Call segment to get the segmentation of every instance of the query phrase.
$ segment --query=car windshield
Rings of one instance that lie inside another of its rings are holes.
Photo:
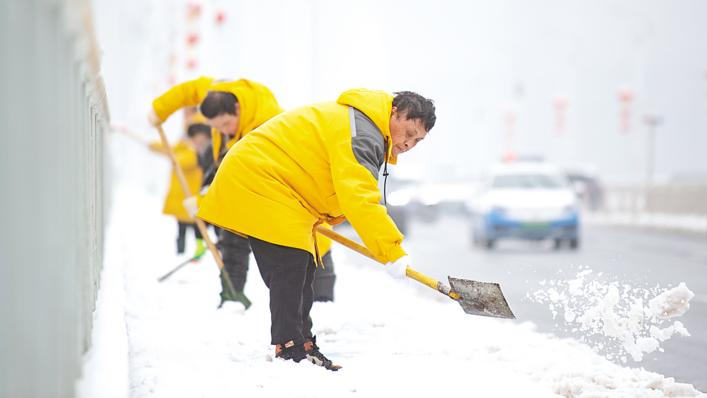
[[[509,188],[518,189],[553,189],[564,188],[568,186],[568,181],[564,176],[549,174],[506,174],[495,176],[491,187],[505,189]]]

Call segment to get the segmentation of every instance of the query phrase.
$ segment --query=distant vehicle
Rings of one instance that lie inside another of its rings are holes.
[[[392,218],[400,232],[407,236],[410,234],[410,218],[412,201],[414,193],[414,187],[416,182],[408,180],[397,179],[391,175],[388,179],[386,186],[386,208],[388,215]],[[378,182],[381,195],[384,190],[382,177]],[[350,225],[347,219],[342,225]],[[380,204],[384,204],[383,199]]]
[[[392,217],[396,219],[394,212],[398,214],[398,218],[405,218],[406,222],[411,219],[418,220],[425,223],[431,223],[436,222],[442,213],[460,214],[466,210],[465,205],[469,199],[471,190],[467,184],[455,183],[424,183],[408,180],[393,180],[388,196],[388,207]]]
[[[429,209],[427,213],[434,213],[435,219],[430,220],[433,221],[441,214],[464,214],[467,210],[466,205],[473,196],[474,188],[468,181],[463,182],[438,182],[422,184],[419,186],[417,192],[418,202],[423,206]]]
[[[539,240],[552,239],[557,250],[565,240],[571,249],[577,249],[580,245],[578,200],[569,179],[559,168],[547,163],[537,163],[521,162],[498,165],[492,170],[486,183],[486,187],[478,199],[470,203],[469,210],[471,215],[472,239],[475,244],[492,250],[500,239],[513,238],[527,240]]]
[[[411,219],[425,223],[435,223],[442,214],[466,214],[466,204],[472,195],[473,190],[468,183],[457,183],[447,182],[423,183],[417,180],[396,178],[392,175],[388,178],[387,191],[387,204],[388,212],[403,233],[409,235],[410,231]]]
[[[388,213],[393,220],[400,231],[406,236],[410,234],[410,227],[411,208],[414,204],[415,190],[416,182],[397,178],[392,175],[388,178],[386,190],[387,208]],[[382,177],[379,181],[380,190],[383,191]]]
[[[604,204],[604,190],[602,185],[598,178],[593,174],[576,170],[568,170],[566,173],[571,182],[580,201],[590,210],[598,210],[602,208]]]

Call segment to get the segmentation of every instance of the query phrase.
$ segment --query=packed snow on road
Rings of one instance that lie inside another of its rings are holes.
[[[269,335],[268,293],[252,260],[246,292],[255,304],[246,312],[240,304],[229,303],[218,311],[220,286],[215,263],[209,258],[181,270],[166,282],[158,283],[156,279],[180,261],[173,254],[173,226],[171,220],[159,216],[159,199],[136,191],[121,191],[115,201],[110,225],[105,273],[123,276],[103,279],[96,318],[95,345],[87,356],[79,389],[82,397],[116,396],[107,391],[119,391],[122,374],[132,397],[344,397],[405,396],[552,397],[706,397],[691,386],[640,368],[618,366],[584,343],[536,332],[532,320],[505,320],[465,315],[457,303],[411,281],[396,281],[371,265],[356,265],[352,253],[337,247],[334,253],[337,275],[336,302],[314,304],[314,328],[322,351],[344,368],[334,373],[304,362],[298,364],[275,359]],[[604,290],[590,282],[587,270],[572,280],[550,286],[558,297],[547,296],[560,316],[594,330],[602,321],[608,335],[629,336],[636,348],[628,353],[638,355],[675,334],[688,334],[677,321],[667,328],[654,323],[656,333],[647,332],[653,343],[638,342],[637,325],[645,329],[650,322],[667,321],[685,311],[692,295],[684,285],[649,297],[643,296],[621,316],[616,310],[616,300],[626,294],[620,286],[606,287],[608,293],[582,311],[571,305],[573,299]]]

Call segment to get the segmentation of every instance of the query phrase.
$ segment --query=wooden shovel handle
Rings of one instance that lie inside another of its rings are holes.
[[[365,247],[331,230],[320,225],[321,226],[317,226],[317,232],[324,236],[377,262],[383,265],[383,263],[376,259],[370,251]],[[460,298],[459,294],[451,291],[450,287],[440,282],[435,279],[421,273],[408,266],[406,269],[406,276],[421,283],[450,297],[456,301]]]
[[[205,223],[200,219],[194,216],[194,219],[201,234],[219,269],[224,275],[227,287],[232,293],[236,293],[225,268],[221,255],[212,241],[209,235]],[[163,130],[161,125],[155,126],[159,133],[161,141],[170,160],[177,175],[178,179],[186,198],[193,196],[186,181],[184,174],[176,159],[176,157]]]

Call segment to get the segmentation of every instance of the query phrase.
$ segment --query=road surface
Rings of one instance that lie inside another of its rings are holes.
[[[548,306],[527,299],[527,293],[540,289],[542,280],[572,279],[583,266],[597,272],[603,272],[605,277],[619,280],[634,287],[650,288],[658,284],[665,289],[683,282],[695,293],[690,310],[680,319],[691,333],[690,337],[675,336],[661,345],[665,351],[646,355],[642,362],[633,362],[630,358],[625,366],[640,367],[673,377],[678,381],[692,384],[701,391],[707,391],[707,237],[685,234],[603,226],[584,226],[582,233],[582,248],[576,252],[565,248],[555,252],[549,243],[500,242],[498,248],[491,251],[471,246],[468,223],[464,217],[447,215],[432,223],[412,222],[409,236],[405,243],[416,269],[442,280],[448,275],[485,281],[498,281],[519,321],[533,321],[541,332],[552,333],[562,337],[572,337],[572,332],[566,329],[564,324],[553,319]],[[353,232],[343,229],[347,236]]]

